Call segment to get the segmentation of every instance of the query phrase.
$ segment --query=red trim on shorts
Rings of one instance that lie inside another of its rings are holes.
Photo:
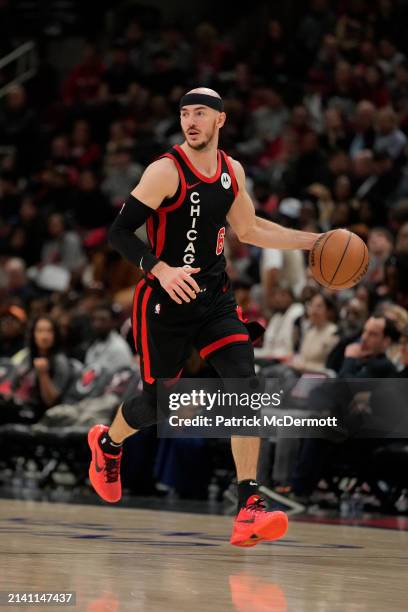
[[[216,341],[212,343],[201,349],[199,354],[201,358],[205,358],[209,354],[223,347],[232,343],[248,341],[249,339],[248,334],[234,334],[227,336]]]
[[[181,184],[181,188],[179,196],[175,203],[167,207],[165,205],[162,210],[160,208],[156,211],[165,213],[173,211],[181,205],[185,198],[186,193],[187,189],[186,184],[186,180],[181,166],[179,162],[174,155],[170,153],[166,153],[161,157],[166,157],[172,160],[176,166],[179,176]]]
[[[230,160],[227,154],[223,151],[221,151],[228,169],[232,181],[232,185],[235,197],[237,196],[239,190],[238,185],[234,171]]]
[[[134,343],[136,351],[138,351],[137,342],[137,305],[140,292],[142,288],[146,283],[143,277],[138,283],[135,288],[134,296],[133,300],[132,317],[132,323]]]
[[[212,183],[219,179],[221,172],[222,161],[221,156],[219,151],[217,151],[217,155],[218,163],[216,172],[214,176],[210,177],[204,175],[196,169],[186,154],[183,150],[179,145],[175,145],[174,148],[180,155],[191,171],[202,181],[208,183]]]
[[[149,299],[152,292],[152,288],[148,286],[143,296],[141,309],[142,309],[141,331],[141,335],[142,353],[141,355],[143,367],[143,378],[146,382],[151,384],[155,382],[155,379],[151,376],[150,365],[150,357],[148,344],[147,325],[146,314],[147,304]]]

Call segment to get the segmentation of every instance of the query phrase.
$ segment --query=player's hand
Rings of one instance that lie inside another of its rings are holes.
[[[36,370],[39,374],[47,372],[49,368],[49,362],[47,358],[40,357],[33,359],[33,364]]]
[[[150,271],[159,281],[162,287],[176,303],[181,304],[183,301],[188,302],[195,299],[200,290],[199,286],[191,275],[199,272],[201,268],[181,267],[172,267],[163,262],[160,262]]]

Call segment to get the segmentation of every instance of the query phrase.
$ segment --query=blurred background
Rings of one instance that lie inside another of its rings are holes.
[[[296,229],[319,232],[345,226],[367,241],[370,255],[369,271],[359,286],[336,294],[320,288],[308,273],[306,252],[265,250],[241,244],[230,230],[225,245],[228,269],[243,316],[266,326],[266,333],[254,348],[260,373],[280,378],[290,392],[310,373],[324,378],[406,378],[408,370],[408,73],[408,0],[320,0],[275,2],[229,3],[145,2],[0,0],[0,487],[3,495],[96,501],[88,490],[86,432],[92,423],[109,422],[120,400],[140,390],[138,358],[134,353],[130,320],[133,292],[140,273],[108,247],[106,230],[150,161],[181,140],[177,101],[186,90],[200,85],[214,88],[224,97],[227,120],[219,146],[243,163],[257,214]],[[368,441],[305,442],[273,438],[263,441],[259,477],[271,496],[305,512],[324,509],[345,514],[363,510],[392,513],[408,513],[408,444],[392,438]],[[157,440],[154,427],[127,441],[122,475],[129,502],[140,495],[154,503],[202,500],[218,511],[234,500],[233,467],[226,440]],[[373,401],[366,394],[346,406],[351,421],[373,413]],[[193,354],[186,368],[192,376],[205,375],[205,365]],[[310,412],[311,407],[294,392],[294,410]]]

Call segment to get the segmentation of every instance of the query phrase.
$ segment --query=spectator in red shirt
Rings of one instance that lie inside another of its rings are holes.
[[[84,48],[82,61],[73,68],[63,85],[62,93],[64,102],[66,105],[83,102],[87,103],[92,102],[97,98],[97,94],[101,83],[101,77],[105,70],[105,67],[95,46],[91,43],[87,43]]]

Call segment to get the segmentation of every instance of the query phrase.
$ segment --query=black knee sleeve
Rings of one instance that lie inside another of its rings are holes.
[[[249,343],[231,344],[215,352],[207,358],[211,365],[215,370],[221,379],[236,379],[240,378],[249,380],[249,386],[253,392],[262,392],[265,387],[264,381],[262,377],[258,377],[255,373],[254,357],[253,346]],[[224,387],[229,391],[231,390]],[[235,389],[231,389],[233,392]]]
[[[129,426],[134,429],[140,429],[157,423],[159,419],[157,412],[157,400],[156,393],[148,392],[144,390],[141,395],[125,400],[122,406],[122,414],[124,419]]]
[[[216,371],[220,378],[250,378],[255,375],[253,346],[249,343],[230,344],[210,354],[207,359],[211,365]]]

